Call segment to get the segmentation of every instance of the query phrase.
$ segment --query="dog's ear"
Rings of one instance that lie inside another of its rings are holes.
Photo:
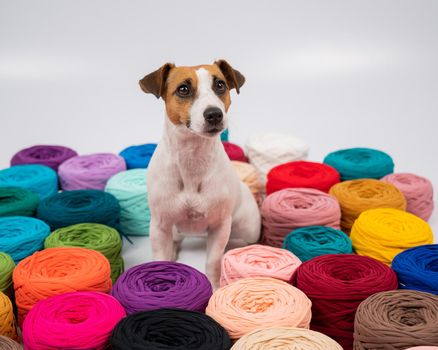
[[[142,79],[139,82],[141,89],[146,93],[152,93],[158,98],[162,97],[164,90],[165,84],[169,73],[171,69],[176,66],[172,63],[166,63],[161,67],[157,70],[147,75]]]
[[[220,69],[224,75],[227,81],[227,83],[230,89],[231,89],[235,88],[237,93],[239,94],[240,92],[240,88],[245,82],[245,77],[237,70],[233,69],[229,63],[227,61],[223,60],[219,60],[214,62]]]

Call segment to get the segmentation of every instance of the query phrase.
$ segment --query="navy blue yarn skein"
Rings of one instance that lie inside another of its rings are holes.
[[[151,158],[158,144],[151,143],[149,144],[136,145],[128,147],[119,153],[120,156],[123,157],[127,166],[127,169],[142,168],[147,168],[149,164]]]
[[[396,272],[399,282],[400,289],[404,289],[417,290],[438,295],[438,244],[430,244],[428,245],[422,245],[408,249],[396,255],[392,262],[392,269]]]
[[[37,217],[49,224],[52,230],[71,225],[81,223],[100,223],[118,229],[120,217],[120,207],[116,198],[112,194],[97,190],[75,190],[62,192],[41,201],[37,209]]]

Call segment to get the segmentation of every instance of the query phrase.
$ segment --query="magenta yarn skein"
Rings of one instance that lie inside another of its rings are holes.
[[[36,145],[31,147],[23,149],[16,153],[12,158],[10,162],[12,167],[13,165],[30,164],[38,164],[47,166],[57,171],[59,166],[65,161],[75,156],[77,156],[77,152],[67,147],[55,145]]]
[[[40,301],[31,309],[23,324],[23,339],[26,350],[68,349],[83,350],[93,349],[98,350],[108,349],[110,335],[115,326],[125,315],[124,309],[116,299],[108,294],[97,292],[70,292],[50,297]]]
[[[336,229],[340,228],[341,211],[339,203],[335,197],[319,190],[307,188],[288,188],[273,193],[267,196],[262,205],[261,211],[263,228],[262,234],[262,243],[268,245],[276,247],[281,247],[286,236],[295,229],[308,226],[328,226]]]
[[[390,174],[382,178],[381,181],[389,183],[398,188],[403,194],[407,203],[406,211],[407,211],[421,218],[426,221],[431,217],[434,208],[433,191],[433,187],[431,181],[426,178],[410,173],[393,173],[395,174]]]
[[[63,191],[64,190],[76,190],[87,189],[104,190],[107,181],[114,175],[122,171],[126,170],[126,164],[124,159],[120,156],[110,153],[98,153],[96,154],[84,155],[71,158],[63,163],[59,168],[58,173]]]
[[[123,306],[128,314],[140,311],[146,311],[164,308],[175,308],[192,311],[204,312],[210,298],[213,292],[212,287],[208,279],[204,274],[193,268],[187,265],[175,262],[161,261],[146,263],[132,267],[123,273],[117,280],[112,289],[111,293]]]

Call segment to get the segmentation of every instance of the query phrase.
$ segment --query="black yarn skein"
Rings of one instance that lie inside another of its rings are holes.
[[[208,316],[202,313],[177,309],[159,309],[159,310],[139,312],[130,315],[121,320],[116,326],[113,331],[110,340],[112,350],[176,350],[230,350],[232,343],[225,329],[214,320]]]

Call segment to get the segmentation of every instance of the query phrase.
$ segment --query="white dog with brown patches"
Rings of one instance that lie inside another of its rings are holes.
[[[166,109],[165,125],[163,136],[149,164],[147,175],[148,197],[151,212],[150,235],[154,260],[175,260],[182,238],[186,235],[207,233],[207,257],[206,272],[215,289],[219,284],[221,259],[230,238],[242,240],[246,245],[257,242],[260,235],[260,213],[255,200],[247,187],[239,179],[221,143],[220,134],[228,125],[227,113],[231,103],[230,90],[235,88],[238,93],[245,80],[243,76],[222,59],[213,64],[190,67],[178,67],[168,63],[145,77],[139,82],[142,90],[164,100]]]

